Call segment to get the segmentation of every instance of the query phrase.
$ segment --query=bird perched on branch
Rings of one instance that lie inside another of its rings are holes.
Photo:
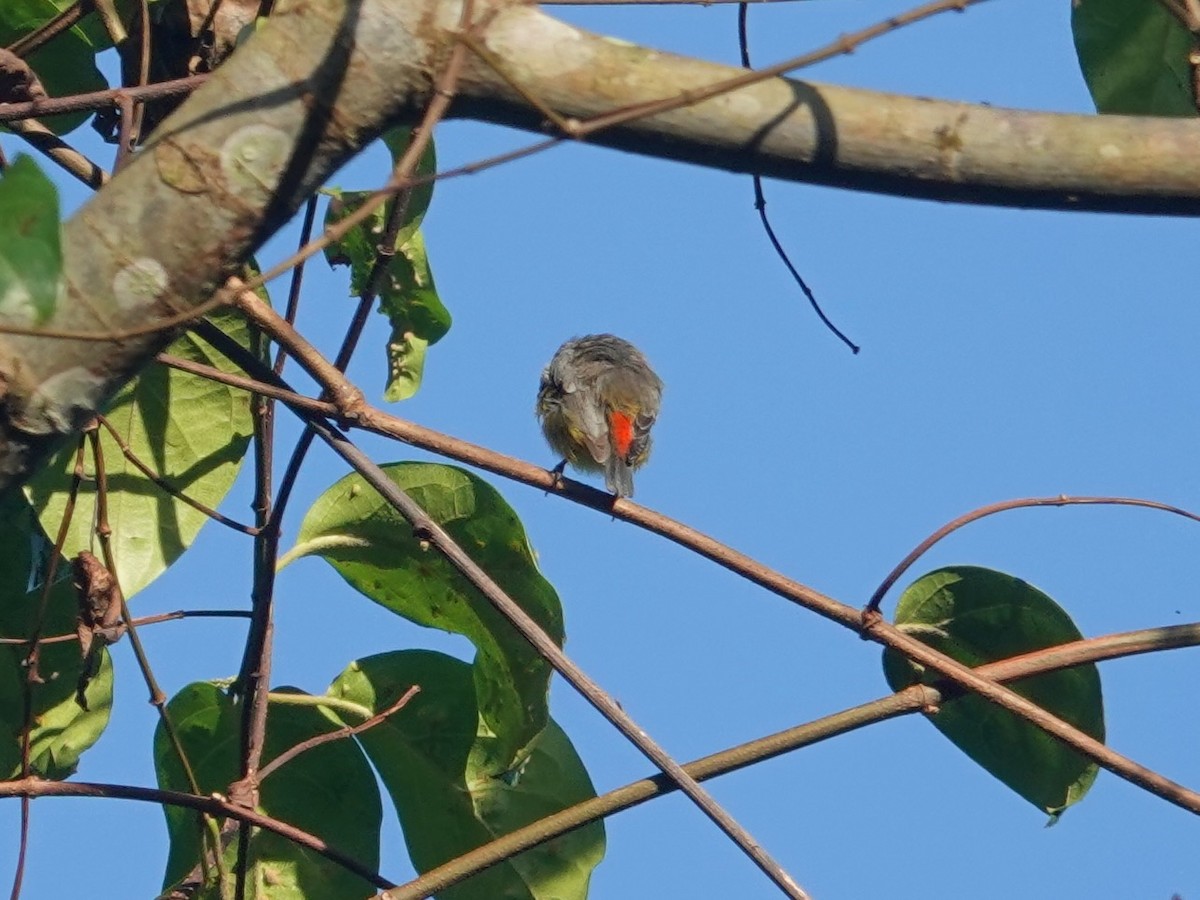
[[[561,346],[543,371],[535,409],[549,445],[564,458],[554,470],[560,474],[568,462],[582,471],[604,471],[606,488],[621,498],[633,496],[633,472],[647,461],[651,445],[650,431],[659,412],[663,384],[642,353],[629,342],[608,333],[571,339]]]

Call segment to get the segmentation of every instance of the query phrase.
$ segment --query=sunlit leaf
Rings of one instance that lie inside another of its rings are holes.
[[[382,723],[358,735],[396,807],[414,865],[423,872],[502,835],[596,795],[590,779],[568,738],[552,720],[531,747],[529,756],[517,771],[498,778],[483,762],[492,754],[483,744],[493,740],[480,726],[470,665],[432,651],[402,651],[369,657],[353,664],[334,682],[329,694],[359,703],[377,712],[387,708],[415,683],[421,690],[408,704]],[[521,900],[581,900],[586,897],[591,873],[604,854],[604,828],[597,822],[526,851],[438,894],[439,900]]]
[[[237,476],[252,432],[249,393],[152,362],[116,396],[104,415],[140,460],[180,491],[211,508],[217,508]],[[170,566],[190,545],[208,517],[159,487],[127,459],[106,429],[100,430],[109,493],[108,516],[120,584],[129,599]],[[66,508],[76,450],[74,442],[59,452],[30,482],[26,490],[47,533],[56,533]],[[95,467],[90,449],[84,453],[88,477],[81,486],[64,551],[69,557],[92,546],[97,513]],[[232,372],[235,367],[200,338],[186,333],[170,347],[170,353]],[[222,314],[215,323],[246,347],[250,339],[243,319]]]
[[[318,555],[327,560],[355,589],[387,608],[419,624],[465,635],[477,647],[476,684],[483,719],[499,739],[497,767],[502,771],[544,727],[548,718],[546,702],[550,667],[472,585],[453,569],[437,551],[413,537],[413,529],[356,473],[337,482],[316,501],[302,522],[296,546],[287,556]],[[451,466],[397,462],[383,467],[388,476],[411,496],[560,644],[563,636],[561,607],[556,593],[537,568],[523,528],[516,515],[495,489],[473,474]]]

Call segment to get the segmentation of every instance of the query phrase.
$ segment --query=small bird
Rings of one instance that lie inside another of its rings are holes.
[[[634,495],[633,472],[647,461],[651,445],[650,431],[659,413],[663,384],[641,352],[629,342],[608,333],[570,339],[560,347],[542,373],[536,407],[542,430],[551,448],[564,457],[554,471],[561,473],[567,462],[582,471],[604,471],[606,488],[620,498]]]

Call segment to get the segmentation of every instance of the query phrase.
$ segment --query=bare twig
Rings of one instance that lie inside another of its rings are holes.
[[[132,623],[138,627],[190,618],[248,618],[251,613],[247,610],[179,610],[135,618]],[[68,633],[40,638],[39,644],[48,644],[74,642],[79,640],[78,632],[74,631]],[[0,637],[0,645],[10,645],[29,644],[29,638],[18,638]]]
[[[852,53],[867,42],[907,26],[946,12],[959,12],[985,0],[934,0],[854,32],[844,34],[820,48],[744,75],[728,78],[696,90],[687,91],[658,100],[632,105],[595,116],[581,122],[572,132],[571,137],[585,137],[612,126],[694,105],[721,95],[804,68],[835,57]]]
[[[765,195],[762,176],[753,172],[752,179],[754,198],[754,206],[757,211],[764,230],[773,248],[809,302],[811,307],[825,327],[852,351],[856,356],[860,351],[860,347],[848,338],[826,315],[806,281],[793,263],[774,230],[767,213]],[[749,52],[748,35],[748,0],[742,0],[738,7],[738,32],[740,55],[743,68],[752,69]]]
[[[252,536],[257,533],[257,529],[231,519],[202,503],[192,498],[155,472],[137,456],[120,434],[104,415],[98,413],[97,420],[107,431],[126,459],[148,479],[165,492],[217,522],[233,530]]]
[[[208,79],[209,74],[200,74],[138,87],[121,87],[63,97],[9,104],[0,103],[0,123],[17,119],[36,118],[63,113],[99,109],[117,106],[123,96],[136,101],[145,102],[191,93]]]
[[[172,791],[131,785],[45,780],[34,777],[25,777],[0,783],[0,797],[97,797],[132,800],[191,809],[210,817],[227,817],[252,826],[273,832],[300,846],[323,856],[381,889],[395,886],[376,872],[328,844],[325,840],[265,814],[232,803],[218,795],[200,796]]]
[[[73,148],[39,121],[31,119],[6,121],[6,127],[23,138],[32,147],[43,154],[85,185],[97,190],[110,180],[110,175],[101,167]]]
[[[1059,507],[1071,505],[1115,505],[1148,508],[1184,517],[1200,523],[1200,516],[1178,507],[1153,501],[1135,498],[1103,497],[1070,497],[1064,494],[1054,497],[1030,498],[1015,499],[988,505],[967,513],[942,526],[918,544],[885,578],[873,594],[863,610],[864,615],[876,614],[886,593],[913,563],[937,543],[955,531],[974,521],[1005,511],[1033,507]]]
[[[325,743],[346,738],[366,731],[383,722],[406,705],[420,690],[419,685],[413,685],[389,707],[354,726],[345,726],[334,731],[317,735],[300,742],[277,756],[259,770],[259,782],[264,781],[270,774],[301,754]]]
[[[83,16],[93,8],[92,0],[75,0],[77,1],[40,26],[36,29],[10,44],[6,49],[23,58],[45,45],[58,35],[68,30],[82,20]]]

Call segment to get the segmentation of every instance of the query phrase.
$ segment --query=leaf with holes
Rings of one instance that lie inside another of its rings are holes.
[[[388,317],[392,331],[387,344],[388,376],[385,399],[393,403],[413,396],[419,388],[423,375],[426,349],[447,334],[451,324],[450,314],[442,303],[433,280],[423,236],[416,228],[424,209],[419,204],[409,208],[406,223],[395,241],[393,254],[386,262],[386,269],[378,287],[380,311]],[[351,270],[351,294],[358,295],[364,291],[377,260],[379,242],[383,234],[389,206],[385,206],[325,250],[330,265],[349,265]],[[326,218],[327,228],[360,207],[370,193],[333,191]]]
[[[489,771],[487,743],[494,740],[481,725],[475,701],[476,684],[468,664],[433,651],[401,651],[369,657],[353,663],[334,683],[328,693],[381,712],[415,684],[421,689],[400,711],[358,736],[398,811],[414,866],[424,872],[489,841],[596,795],[592,783],[569,739],[552,720],[533,743],[528,756],[515,771],[500,777]],[[501,897],[517,900],[584,900],[592,871],[604,856],[604,826],[596,822],[514,856],[436,895],[443,900],[490,900]]]
[[[475,675],[481,715],[498,739],[496,771],[504,771],[548,722],[547,695],[551,668],[504,617],[434,549],[413,537],[413,530],[387,502],[356,473],[334,484],[314,503],[302,522],[296,545],[282,562],[309,554],[325,558],[358,592],[415,623],[464,635],[478,648]],[[408,493],[560,645],[564,636],[559,597],[538,570],[520,520],[496,490],[477,476],[456,467],[418,463],[395,463],[382,467],[389,478]]]
[[[896,626],[919,640],[965,664],[975,666],[1082,639],[1080,633],[1066,612],[1040,590],[1008,574],[980,567],[960,566],[935,570],[908,586],[897,605]],[[1097,766],[1030,723],[972,694],[946,700],[930,721],[970,757],[1029,802],[1056,817],[1086,794],[1097,774]],[[1105,731],[1099,674],[1095,665],[1083,665],[1010,683],[1010,688],[1102,742]],[[884,669],[889,685],[897,692],[914,683],[936,683],[939,677],[889,650],[884,652]]]

